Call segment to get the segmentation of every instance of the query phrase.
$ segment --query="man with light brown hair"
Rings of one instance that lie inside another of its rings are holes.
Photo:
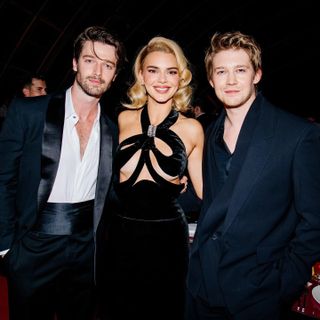
[[[320,130],[316,125],[274,106],[256,88],[262,77],[261,49],[253,37],[239,32],[226,32],[213,35],[205,60],[208,81],[224,108],[213,125],[208,128],[204,153],[203,178],[203,203],[191,251],[188,279],[188,320],[283,320],[292,301],[303,289],[310,277],[312,265],[320,259],[320,203],[318,199],[320,192]]]

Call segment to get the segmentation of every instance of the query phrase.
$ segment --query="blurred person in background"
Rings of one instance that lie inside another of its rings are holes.
[[[27,76],[23,81],[23,82],[21,86],[21,92],[24,97],[29,97],[42,96],[47,94],[47,85],[45,77],[39,74],[34,74]]]

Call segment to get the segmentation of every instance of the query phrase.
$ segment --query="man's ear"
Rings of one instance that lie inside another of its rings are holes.
[[[255,74],[253,81],[254,84],[256,84],[261,80],[262,76],[262,70],[260,69],[258,69]]]
[[[77,62],[74,57],[72,61],[73,67],[73,71],[76,72],[77,72]]]
[[[29,97],[30,95],[30,90],[27,88],[23,88],[22,90],[23,94],[25,97]]]

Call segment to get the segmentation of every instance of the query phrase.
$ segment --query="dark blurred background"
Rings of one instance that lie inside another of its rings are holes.
[[[120,101],[130,81],[131,64],[138,50],[152,37],[158,35],[166,36],[175,40],[181,45],[193,66],[194,80],[198,94],[214,100],[213,93],[206,80],[203,60],[205,50],[213,33],[217,31],[238,30],[251,34],[259,41],[263,49],[263,79],[259,87],[269,100],[290,111],[305,117],[320,118],[318,90],[319,40],[319,12],[316,8],[316,1],[305,0],[293,1],[235,1],[193,0],[186,1],[160,0],[155,1],[95,0],[31,0],[2,0],[0,4],[0,32],[1,36],[0,63],[0,106],[9,102],[16,93],[20,80],[29,72],[37,72],[46,76],[49,92],[65,88],[70,85],[73,79],[72,66],[72,48],[74,37],[86,27],[92,25],[104,25],[121,37],[126,45],[129,61],[126,69],[120,76],[114,87],[105,95],[111,109]]]

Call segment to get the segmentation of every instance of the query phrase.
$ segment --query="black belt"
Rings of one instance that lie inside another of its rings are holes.
[[[54,235],[69,235],[81,232],[86,231],[92,230],[93,226],[93,216],[94,200],[84,201],[86,202],[74,203],[47,203],[44,209],[40,214],[34,227],[32,230],[38,232]]]

